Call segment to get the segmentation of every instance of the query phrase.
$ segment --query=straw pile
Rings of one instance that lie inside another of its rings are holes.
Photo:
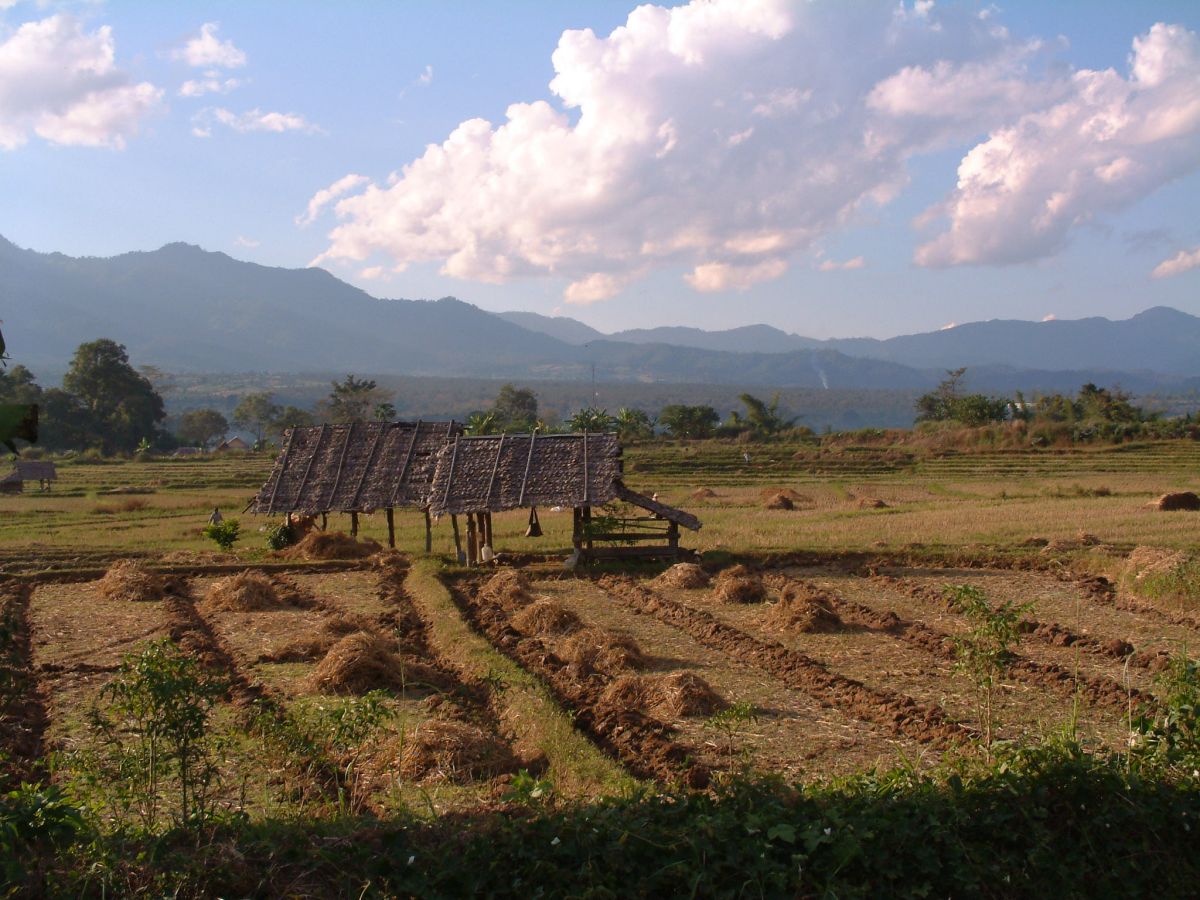
[[[692,501],[705,501],[714,499],[718,496],[715,491],[706,487],[702,487],[692,492],[690,496]]]
[[[646,663],[641,649],[629,635],[600,628],[584,628],[571,636],[565,644],[563,654],[575,677],[584,677],[595,674],[615,675],[630,669],[640,668]]]
[[[98,591],[106,600],[117,601],[151,602],[163,599],[168,585],[163,577],[133,559],[122,559],[113,563],[97,584]]]
[[[259,661],[277,663],[309,662],[322,658],[341,637],[357,631],[372,631],[373,625],[364,617],[352,614],[339,613],[325,621],[319,633],[294,640],[277,650],[260,656]]]
[[[655,586],[670,589],[696,589],[708,587],[711,579],[700,565],[693,563],[677,563],[658,575],[652,582]]]
[[[786,495],[782,493],[776,493],[765,500],[765,508],[769,510],[795,510],[795,503]]]
[[[1097,535],[1081,531],[1072,538],[1056,538],[1048,541],[1041,552],[1045,554],[1078,550],[1090,546],[1096,546],[1101,544],[1101,540]]]
[[[381,552],[383,547],[376,541],[369,539],[358,540],[341,532],[311,531],[296,544],[280,552],[282,556],[289,559],[320,560],[365,559]]]
[[[1126,574],[1137,580],[1150,576],[1169,574],[1187,564],[1188,556],[1182,552],[1147,546],[1137,546],[1126,559]]]
[[[535,602],[519,610],[512,618],[512,625],[519,631],[527,635],[566,635],[578,630],[583,626],[577,615],[554,600],[543,599]]]
[[[435,718],[422,723],[405,740],[400,761],[400,774],[407,780],[443,780],[462,784],[473,780],[490,778],[514,769],[518,763],[511,750],[492,733],[462,721]]]
[[[1162,495],[1151,505],[1161,511],[1200,511],[1200,497],[1192,491],[1167,493]]]
[[[497,605],[506,611],[513,612],[527,606],[533,602],[533,597],[530,591],[530,581],[523,572],[512,569],[501,569],[483,587],[480,592],[482,598]]]
[[[205,600],[206,604],[215,610],[234,611],[254,611],[281,608],[285,603],[279,595],[271,579],[261,573],[246,570],[231,576],[214,582],[206,593]]]
[[[875,498],[860,498],[857,505],[861,509],[876,509],[889,508],[889,504],[881,499]]]
[[[615,679],[607,686],[600,699],[600,705],[616,710],[641,709],[671,718],[712,715],[726,704],[723,699],[702,677],[690,672],[677,672],[655,676],[623,675]]]
[[[843,624],[836,612],[820,598],[812,595],[800,593],[789,593],[767,609],[764,619],[766,627],[775,631],[791,633],[813,633],[839,630]]]
[[[361,694],[377,689],[403,690],[418,685],[424,687],[444,685],[445,679],[438,670],[418,661],[401,658],[395,651],[393,644],[378,634],[367,631],[357,631],[342,638],[332,646],[310,676],[310,685],[314,690],[338,694]]]
[[[725,602],[744,603],[753,603],[760,602],[766,597],[766,591],[760,577],[752,572],[744,565],[739,564],[723,570],[717,576],[714,593],[717,598]]]

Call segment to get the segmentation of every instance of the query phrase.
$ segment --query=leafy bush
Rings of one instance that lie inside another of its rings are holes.
[[[215,542],[224,551],[230,551],[240,536],[240,523],[234,519],[228,519],[219,523],[206,525],[202,533]]]
[[[276,551],[282,550],[296,542],[296,537],[294,531],[286,522],[266,531],[266,543],[269,549]]]

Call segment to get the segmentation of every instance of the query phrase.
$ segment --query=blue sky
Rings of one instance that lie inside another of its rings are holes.
[[[491,310],[522,309],[573,316],[605,330],[672,323],[714,328],[761,322],[812,336],[893,335],[985,318],[1122,317],[1162,303],[1200,315],[1200,49],[1200,4],[1193,2],[799,3],[771,0],[632,12],[630,2],[173,3],[0,1],[0,233],[22,246],[77,255],[110,255],[180,240],[264,264],[298,268],[314,261],[381,298],[457,296]],[[339,181],[350,187],[303,221],[313,197]],[[974,180],[955,187],[969,153]],[[585,27],[594,38],[563,36]]]

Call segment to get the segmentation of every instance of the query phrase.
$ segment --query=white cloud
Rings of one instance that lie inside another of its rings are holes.
[[[105,26],[87,34],[80,22],[68,15],[60,14],[23,24],[0,43],[0,149],[11,150],[25,143],[31,132],[53,143],[122,148],[127,138],[136,133],[142,120],[159,108],[163,92],[149,82],[135,83],[115,65],[115,45],[110,27]]]
[[[420,85],[427,85],[432,83],[434,76],[433,65],[426,65],[424,70],[417,80]]]
[[[349,174],[339,179],[324,189],[317,191],[309,201],[305,213],[295,218],[296,224],[303,226],[311,224],[328,204],[340,196],[361,186],[370,180],[365,176],[356,174]]]
[[[864,256],[858,256],[842,262],[838,262],[833,260],[824,260],[819,264],[818,269],[823,272],[834,271],[856,270],[864,268],[866,264]]]
[[[184,46],[175,50],[171,54],[172,58],[183,61],[194,68],[238,68],[244,66],[247,60],[246,54],[229,40],[222,41],[217,37],[218,23],[210,22],[202,24],[199,34],[188,40]]]
[[[359,274],[362,278],[369,280],[376,280],[382,278],[387,274],[384,266],[374,266],[362,269]]]
[[[240,80],[233,78],[222,79],[215,77],[207,77],[203,79],[185,81],[181,86],[178,92],[180,96],[189,97],[198,97],[208,94],[226,94],[237,88],[241,84]]]
[[[1174,256],[1159,263],[1151,273],[1152,277],[1158,279],[1175,276],[1196,268],[1200,266],[1200,246],[1191,250],[1182,250]]]
[[[313,133],[320,131],[319,127],[307,121],[302,115],[294,113],[264,112],[257,108],[241,113],[236,113],[223,107],[209,107],[197,113],[193,118],[192,133],[198,137],[211,137],[213,124],[220,124],[240,133],[258,132],[279,133],[294,131]]]
[[[982,18],[965,4],[939,6],[769,0],[697,0],[671,9],[642,4],[606,38],[584,29],[564,32],[553,55],[552,100],[512,104],[500,124],[470,118],[386,180],[358,185],[334,206],[340,219],[321,258],[363,261],[379,252],[402,264],[437,261],[447,276],[497,283],[534,275],[563,278],[572,303],[597,302],[657,268],[679,268],[697,291],[739,290],[784,274],[790,261],[811,251],[823,237],[856,221],[862,210],[890,202],[908,184],[907,161],[915,154],[1013,131],[1015,141],[1027,141],[1026,122],[1052,133],[1066,164],[1103,140],[1103,134],[1079,130],[1086,120],[1056,125],[1055,109],[1092,102],[1088,79],[1104,73],[1077,73],[1045,62],[1055,48],[1013,38],[991,15]],[[1132,144],[1118,154],[1094,153],[1091,178],[1111,191],[1129,183],[1131,197],[1159,182],[1140,173],[1154,161]],[[1183,76],[1171,50],[1158,65],[1149,49],[1137,49],[1147,81],[1161,75],[1161,112],[1171,111],[1165,91],[1182,92]],[[1053,199],[1047,215],[1069,222],[1090,212],[1090,198]],[[1000,221],[1008,245],[1007,221],[1022,198],[1002,195],[990,211],[977,203],[980,221]],[[957,246],[949,253],[936,238],[922,249],[921,262],[946,265],[971,255]],[[959,235],[958,193],[927,218],[952,215],[951,235]],[[1054,228],[1032,243],[1042,252],[1054,252]],[[962,161],[969,174],[987,141]]]
[[[958,327],[958,322],[952,321],[947,323],[939,328],[940,331],[944,331],[951,330]]]
[[[252,249],[260,246],[262,241],[241,235],[238,235],[233,242],[239,246]]]
[[[1056,321],[1058,318],[1056,314],[1052,313],[1048,313],[1040,320],[1043,322],[1049,322]]]
[[[962,159],[955,191],[922,220],[948,219],[948,229],[917,249],[916,262],[929,266],[1023,262],[1051,255],[1064,246],[1073,228],[1107,212],[1126,208],[1161,186],[1200,167],[1200,39],[1180,26],[1154,25],[1147,35],[1134,39],[1130,78],[1111,70],[1074,72],[1066,96],[1044,109],[1022,115],[1012,124],[996,130]]]

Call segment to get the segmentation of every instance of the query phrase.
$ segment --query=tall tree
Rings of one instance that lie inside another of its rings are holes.
[[[701,405],[670,404],[662,408],[658,418],[659,422],[675,438],[702,438],[711,437],[721,418],[713,406]]]
[[[271,426],[273,431],[280,433],[290,428],[305,427],[312,426],[315,422],[313,414],[308,411],[291,405],[284,407],[276,418],[272,421]]]
[[[642,410],[628,407],[621,407],[615,417],[616,427],[622,439],[627,440],[645,439],[654,436],[654,423],[649,414]]]
[[[281,407],[275,403],[271,392],[255,392],[244,395],[233,412],[233,424],[251,433],[255,438],[256,443],[261,442],[266,433],[270,431],[282,412]]]
[[[575,412],[568,420],[566,424],[569,429],[574,432],[607,432],[613,430],[616,426],[616,420],[604,409],[593,407],[585,407]]]
[[[148,379],[131,366],[125,347],[109,339],[99,339],[79,346],[62,381],[63,389],[74,396],[89,412],[95,439],[105,452],[133,451],[143,438],[151,438],[156,434],[158,423],[165,418],[163,401]]]
[[[323,403],[325,418],[334,423],[345,423],[365,420],[376,406],[391,400],[392,392],[381,389],[373,379],[358,378],[350,373],[343,381],[331,383],[331,392]]]
[[[493,406],[496,423],[501,430],[526,432],[531,431],[538,425],[538,403],[536,395],[531,389],[517,388],[512,384],[505,384],[500,388]]]
[[[221,412],[211,409],[199,409],[185,412],[180,417],[176,433],[181,442],[206,448],[211,444],[221,439],[228,432],[229,424]]]
[[[738,397],[747,411],[744,420],[736,411],[731,414],[731,424],[736,427],[748,426],[756,435],[767,436],[776,434],[792,426],[795,420],[784,418],[779,412],[780,396],[777,392],[769,403],[768,403],[748,393],[743,393]]]

